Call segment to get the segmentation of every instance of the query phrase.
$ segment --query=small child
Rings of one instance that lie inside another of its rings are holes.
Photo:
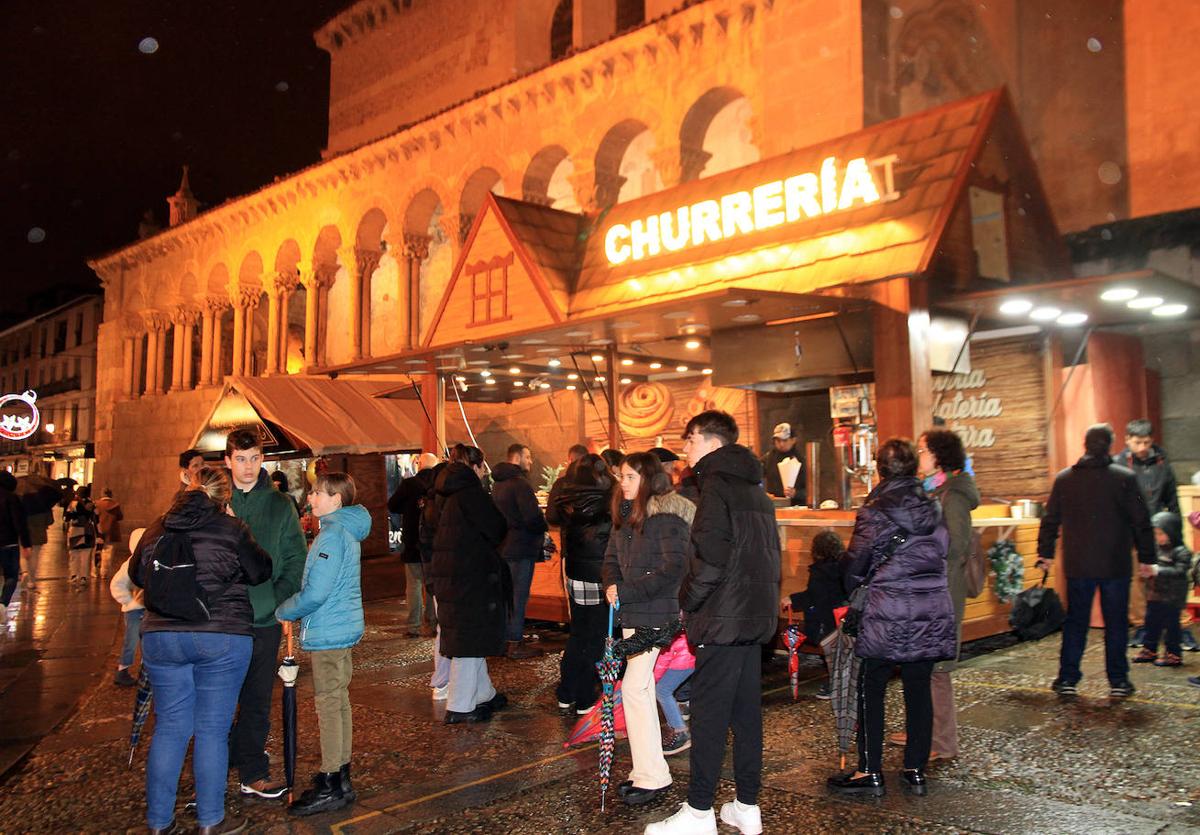
[[[685,633],[681,631],[668,648],[660,652],[653,671],[656,680],[655,691],[656,697],[669,728],[668,734],[663,743],[663,753],[668,756],[690,749],[691,743],[687,725],[675,696],[676,691],[691,677],[695,667],[695,657],[689,647]]]
[[[798,611],[803,612],[806,643],[819,647],[823,638],[837,629],[833,609],[844,604],[846,597],[842,576],[842,561],[845,556],[844,545],[836,533],[828,529],[820,532],[813,538],[810,549],[812,561],[810,566],[807,589],[783,598],[782,605],[785,612]],[[815,695],[819,699],[827,700],[831,698],[830,684],[827,680]]]
[[[132,686],[136,684],[136,680],[129,671],[133,664],[140,637],[140,628],[145,611],[142,589],[133,584],[129,576],[129,559],[125,559],[110,581],[110,592],[115,601],[121,605],[124,619],[124,638],[122,651],[113,683],[119,686]],[[139,527],[130,536],[129,546],[131,554],[135,551],[145,530]]]
[[[1192,554],[1182,541],[1182,518],[1176,513],[1163,512],[1155,515],[1152,520],[1157,544],[1157,562],[1152,566],[1154,573],[1147,581],[1147,600],[1145,618],[1145,641],[1142,651],[1132,659],[1133,663],[1151,663],[1161,667],[1182,667],[1180,616],[1187,599]],[[1160,635],[1164,638],[1165,654],[1159,659],[1158,650]]]
[[[369,533],[371,520],[367,509],[355,504],[356,488],[353,479],[345,473],[327,472],[317,477],[309,497],[313,514],[320,520],[320,530],[309,549],[300,590],[277,607],[276,616],[280,621],[301,620],[300,647],[310,653],[321,753],[321,771],[313,778],[313,786],[288,808],[293,815],[308,815],[343,808],[357,798],[350,781],[350,764],[352,745],[352,720],[348,689],[352,674],[352,647],[360,641],[364,631],[360,569],[361,543]]]

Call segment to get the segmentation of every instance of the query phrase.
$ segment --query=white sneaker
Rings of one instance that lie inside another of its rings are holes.
[[[431,688],[432,692],[432,701],[446,701],[448,698],[449,685],[438,687]]]
[[[644,835],[717,835],[717,828],[715,816],[711,809],[703,812],[693,809],[685,802],[675,814],[665,820],[648,824],[644,829]]]
[[[720,813],[720,821],[737,828],[741,835],[760,835],[763,831],[760,808],[756,805],[751,806],[743,805],[737,800],[723,804]]]

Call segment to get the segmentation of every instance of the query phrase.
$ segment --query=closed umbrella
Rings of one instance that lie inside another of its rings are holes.
[[[821,645],[829,664],[831,695],[830,704],[834,714],[841,760],[841,768],[845,768],[846,755],[849,751],[856,732],[857,722],[858,677],[860,660],[855,653],[855,640],[843,632],[839,623],[839,627],[822,640]]]
[[[563,747],[567,748],[594,740],[600,737],[602,729],[602,700],[598,700],[587,713],[579,718]],[[626,730],[622,699],[622,682],[617,681],[614,688],[613,722],[614,734],[620,737]]]
[[[600,705],[601,728],[599,736],[599,771],[601,790],[601,811],[604,810],[606,792],[609,784],[612,763],[615,747],[615,700],[616,683],[620,673],[621,659],[614,654],[613,623],[614,612],[619,606],[619,602],[610,607],[608,615],[608,635],[606,639],[604,655],[597,665],[599,677],[602,687],[602,695]]]
[[[282,702],[282,718],[284,769],[285,778],[288,788],[288,800],[292,803],[296,758],[296,742],[297,714],[295,684],[299,668],[294,656],[293,637],[293,624],[289,622],[285,626],[287,637],[287,653],[277,672],[283,683]]]
[[[132,766],[134,756],[141,734],[144,725],[150,711],[152,700],[152,688],[147,668],[144,662],[140,669],[135,696],[130,739],[130,748],[128,760],[128,765]]]
[[[784,633],[784,640],[789,653],[788,666],[791,686],[794,701],[798,699],[799,683],[799,650],[803,640],[803,636],[799,626],[792,622],[795,618],[789,615],[789,623]]]

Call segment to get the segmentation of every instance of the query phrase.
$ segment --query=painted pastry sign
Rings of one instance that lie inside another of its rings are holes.
[[[36,404],[37,395],[34,391],[28,390],[21,394],[12,393],[0,397],[0,437],[7,440],[18,441],[28,438],[37,431],[40,421],[40,414]]]

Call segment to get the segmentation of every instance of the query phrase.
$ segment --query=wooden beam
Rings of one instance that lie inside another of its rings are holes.
[[[875,410],[880,441],[893,437],[915,438],[932,424],[932,374],[929,358],[929,315],[925,280],[903,277],[880,282],[871,286],[873,342],[873,361],[875,385]]]

